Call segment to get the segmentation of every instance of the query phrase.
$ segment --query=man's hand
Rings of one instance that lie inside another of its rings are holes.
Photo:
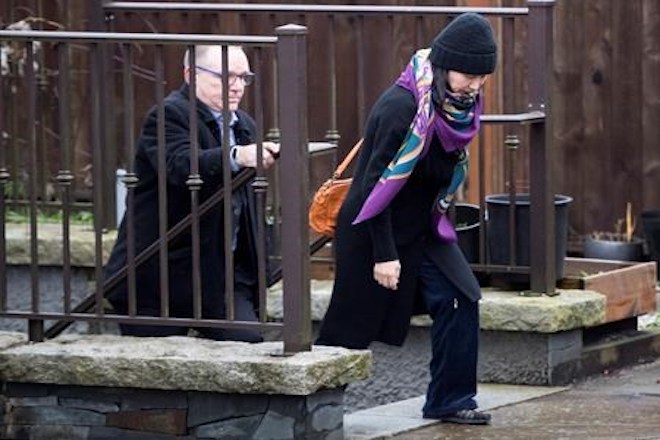
[[[236,150],[236,155],[235,159],[237,164],[242,167],[248,167],[257,168],[257,150],[258,146],[255,144],[248,144],[250,145],[239,146]],[[263,156],[262,161],[264,169],[267,169],[272,166],[279,155],[280,148],[280,144],[271,142],[263,142]]]
[[[385,262],[375,263],[374,268],[374,279],[381,285],[389,289],[396,290],[398,289],[399,278],[401,269],[400,260],[393,260]]]

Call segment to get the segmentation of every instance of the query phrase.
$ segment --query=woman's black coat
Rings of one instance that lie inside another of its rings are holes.
[[[190,139],[188,85],[180,87],[165,98],[165,143],[167,183],[167,206],[168,228],[173,226],[191,212],[190,191],[186,183],[190,173]],[[157,110],[154,106],[148,113],[141,133],[135,157],[135,171],[139,179],[135,192],[134,201],[136,255],[158,239],[158,231]],[[221,202],[200,219],[200,237],[201,285],[203,297],[203,317],[217,317],[224,316],[225,264],[224,252],[223,207]],[[203,183],[199,195],[200,205],[222,186],[222,155],[220,129],[210,110],[197,99],[199,154],[199,173]],[[168,256],[169,268],[170,307],[172,316],[191,316],[193,292],[192,287],[192,241],[189,229],[170,244]],[[254,238],[256,225],[253,193],[245,185],[233,194],[233,199],[246,201],[247,215],[243,215],[241,257],[242,263],[236,270],[236,282],[252,288],[256,282]],[[138,309],[144,313],[158,313],[160,305],[160,287],[158,258],[157,254],[137,268],[137,291]],[[124,216],[118,234],[118,238],[106,268],[106,278],[120,270],[127,262],[126,216]],[[238,121],[233,128],[238,146],[253,143],[255,139],[255,123],[245,112],[237,111]],[[122,281],[111,293],[110,300],[119,313],[125,313],[127,309],[127,283]]]
[[[425,309],[418,291],[418,271],[425,252],[462,292],[474,302],[480,298],[479,286],[457,244],[443,244],[435,237],[432,227],[431,210],[440,190],[448,187],[457,159],[456,153],[446,153],[435,136],[432,140],[429,151],[419,162],[403,187],[383,212],[371,219],[356,225],[352,224],[366,198],[401,145],[417,109],[413,94],[398,86],[391,86],[373,107],[366,125],[364,140],[354,174],[352,186],[340,211],[334,244],[336,251],[336,276],[331,302],[320,331],[319,344],[363,348],[374,340],[401,346],[407,333],[411,316]],[[380,286],[373,278],[374,263],[400,259],[401,271],[398,290],[394,291]]]

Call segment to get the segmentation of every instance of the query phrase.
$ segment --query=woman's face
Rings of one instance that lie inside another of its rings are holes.
[[[464,97],[473,97],[480,91],[487,79],[488,75],[477,75],[467,74],[451,70],[449,70],[447,74],[447,83],[450,91]]]

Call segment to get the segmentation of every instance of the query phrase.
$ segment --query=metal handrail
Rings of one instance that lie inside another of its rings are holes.
[[[231,12],[310,13],[338,13],[376,15],[385,15],[454,14],[460,14],[466,12],[473,12],[485,15],[504,16],[519,16],[529,14],[529,9],[525,7],[463,7],[441,6],[392,6],[370,5],[328,5],[275,4],[219,3],[202,2],[198,3],[176,2],[156,2],[107,1],[102,6],[109,11],[115,10],[134,11],[175,11],[198,12]]]
[[[7,39],[18,41],[36,41],[63,42],[72,41],[86,43],[101,43],[106,42],[124,43],[147,42],[161,44],[175,44],[180,45],[186,43],[195,45],[216,44],[229,45],[233,44],[252,45],[273,45],[277,43],[277,37],[261,36],[217,35],[191,34],[157,33],[132,33],[102,32],[66,31],[24,31],[0,30],[0,40]]]

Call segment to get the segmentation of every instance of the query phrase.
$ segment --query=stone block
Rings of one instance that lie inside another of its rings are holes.
[[[4,394],[8,397],[35,397],[46,396],[50,395],[49,385],[40,384],[24,383],[8,382],[5,386]]]
[[[311,415],[311,432],[330,431],[341,429],[343,425],[343,407],[339,405],[324,405],[314,411]]]
[[[269,396],[231,394],[227,395],[223,394],[219,394],[196,392],[191,392],[188,399],[189,405],[188,426],[193,427],[232,418],[243,418],[257,414],[265,414],[269,401]]]
[[[336,405],[343,406],[344,393],[342,389],[334,389],[330,390],[323,390],[313,394],[307,397],[306,402],[306,410],[310,413],[316,410],[317,408],[328,405]]]
[[[173,435],[182,435],[187,433],[186,411],[181,409],[152,409],[148,410],[120,411],[121,412],[107,414],[106,426],[145,432],[152,432]]]
[[[56,396],[50,395],[51,396],[27,397],[13,397],[8,399],[8,404],[13,407],[19,407],[42,406],[57,406],[58,400]]]
[[[5,365],[0,374],[0,381],[54,383],[62,385],[75,385],[217,392],[222,393],[308,395],[325,388],[335,388],[369,377],[371,366],[371,353],[367,350],[351,350],[338,347],[315,347],[310,351],[297,353],[291,356],[272,356],[282,351],[282,342],[270,342],[254,344],[183,337],[145,338],[105,335],[66,335],[37,344],[16,346],[0,351],[0,363]]]
[[[72,440],[86,440],[90,439],[90,428],[85,426],[42,425],[28,426],[17,426],[9,426],[6,435],[1,438],[6,439],[18,439],[41,440],[57,440],[61,439]]]
[[[182,409],[187,408],[188,404],[187,393],[184,391],[177,391],[175,390],[169,391],[141,389],[139,390],[122,390],[121,395],[121,403],[120,405],[122,410],[157,409],[171,408],[172,409]]]
[[[184,436],[174,436],[167,434],[162,434],[150,432],[141,432],[108,427],[95,426],[90,429],[89,440],[197,440],[196,437],[186,435]]]
[[[537,385],[563,385],[569,382],[579,374],[582,345],[582,330],[571,330],[566,332],[545,334],[541,333],[523,332],[482,331],[480,341],[478,380],[484,382]]]
[[[557,296],[542,296],[536,297],[522,296],[516,291],[499,291],[483,289],[483,298],[480,303],[480,325],[482,330],[519,331],[525,332],[552,333],[593,326],[605,322],[605,297],[597,292],[579,290],[561,290]]]
[[[37,233],[37,248],[40,265],[51,266],[62,266],[62,251],[63,241],[61,224],[39,223]],[[30,229],[29,224],[6,223],[5,228],[7,264],[14,265],[27,265],[31,263],[30,246]],[[80,225],[70,225],[71,265],[78,267],[95,267],[95,237],[93,229],[88,226]],[[110,231],[102,234],[103,251],[103,262],[107,260],[116,239],[117,231]]]
[[[102,401],[98,401],[89,399],[69,398],[60,398],[59,401],[60,406],[67,407],[83,409],[104,413],[116,412],[120,410],[118,404]]]
[[[25,334],[16,332],[0,331],[0,350],[6,349],[16,345],[23,344],[27,344],[27,338]]]
[[[241,440],[251,438],[254,433],[263,419],[263,414],[234,418],[198,426],[192,431],[197,439],[216,439]]]
[[[263,418],[260,424],[252,436],[252,440],[289,440],[295,438],[294,432],[296,419],[292,417],[283,415],[269,410]]]
[[[6,417],[8,425],[78,425],[85,426],[104,425],[106,420],[105,415],[92,411],[71,408],[53,407],[13,407]]]
[[[94,402],[99,405],[115,407],[120,407],[122,396],[126,393],[133,394],[135,390],[128,390],[117,388],[99,386],[93,387],[69,385],[59,385],[48,392],[55,393],[61,400],[72,399],[80,401],[85,401]]]

